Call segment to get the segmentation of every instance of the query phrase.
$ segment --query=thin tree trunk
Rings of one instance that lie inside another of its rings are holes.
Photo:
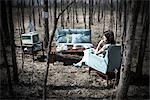
[[[24,13],[25,1],[23,0],[21,0],[21,11],[22,19],[21,17],[22,21],[22,25],[23,33],[25,33],[25,29],[24,20]]]
[[[64,28],[64,14],[62,14],[61,19],[61,27]],[[62,13],[64,3],[63,0],[61,0],[61,11]]]
[[[79,23],[78,16],[78,6],[76,5],[78,5],[76,0],[74,1],[75,3],[75,10],[76,18],[76,22]]]
[[[29,0],[29,30],[31,33],[32,29],[31,30],[30,25],[32,24],[32,20],[31,16],[32,18],[31,9],[31,0]]]
[[[38,22],[39,20],[39,27],[41,27],[41,13],[39,0],[37,0],[38,8],[38,12],[39,18]]]
[[[144,15],[143,29],[142,32],[141,41],[139,51],[138,63],[136,69],[137,76],[140,77],[142,74],[142,70],[144,59],[146,46],[148,38],[149,28],[149,14],[148,10],[145,10],[146,11]],[[146,9],[150,8],[148,7],[149,5],[148,6],[149,2],[150,1],[144,1],[146,2],[145,5],[144,5]]]
[[[43,7],[44,13],[44,24],[45,22],[44,26],[45,30],[44,43],[44,47],[47,48],[49,39],[49,27],[48,23],[49,25],[48,20],[48,0],[44,0],[44,9]]]
[[[8,6],[9,8],[8,13],[9,19],[8,17],[9,25],[10,28],[9,29],[10,36],[10,40],[11,46],[12,56],[13,70],[13,79],[16,84],[19,80],[18,75],[18,71],[16,59],[16,50],[15,46],[14,33],[14,28],[12,14],[12,2],[10,1],[8,1]]]
[[[98,14],[97,19],[98,17],[98,22],[100,22],[100,11],[101,7],[100,9],[101,5],[100,7],[101,3],[101,0],[99,0],[98,5]]]
[[[0,4],[0,11],[1,9],[0,13],[4,15],[2,16],[0,16],[0,23],[1,21],[0,28],[1,34],[0,34],[2,49],[4,60],[4,64],[7,69],[7,73],[8,83],[8,89],[9,93],[13,98],[13,90],[11,80],[10,68],[9,63],[7,59],[7,53],[5,48],[8,46],[10,46],[10,45],[9,41],[10,42],[9,40],[7,45],[6,40],[8,40],[11,38],[8,38],[9,34],[8,19],[9,17],[7,13],[7,8],[5,8],[9,6],[6,4],[6,1],[1,1]]]
[[[92,19],[92,4],[91,0],[89,0],[89,29],[91,29]]]
[[[127,98],[127,94],[129,86],[130,77],[130,73],[132,60],[134,44],[135,34],[137,22],[138,14],[140,6],[140,3],[142,2],[138,1],[133,1],[132,8],[132,10],[129,20],[130,23],[129,24],[128,34],[126,36],[125,49],[123,55],[123,63],[121,67],[120,78],[118,87],[116,96],[117,98],[117,100],[121,100]]]
[[[34,6],[35,8],[34,2],[36,1],[32,0],[32,9],[33,19],[34,29],[36,32],[36,28],[35,15],[35,11]]]
[[[48,46],[48,51],[47,58],[48,56],[47,61],[47,66],[44,80],[43,93],[43,99],[46,100],[46,87],[48,74],[50,59],[50,53],[52,48],[51,47],[53,41],[54,35],[55,37],[55,32],[57,28],[58,21],[60,17],[64,12],[64,11],[70,7],[74,2],[71,2],[71,3],[67,5],[67,7],[63,9],[61,13],[58,14],[58,18],[57,15],[57,0],[55,0],[54,3],[54,26],[50,39]]]
[[[83,4],[82,8],[83,18],[85,30],[87,28],[86,21],[86,0],[84,1],[82,1],[82,6]]]
[[[126,13],[127,9],[127,4],[126,0],[123,0],[123,4],[124,10],[123,8],[124,13],[123,11],[124,15],[123,13],[124,17],[123,16],[124,21],[123,19],[124,24],[122,38],[122,53],[124,50],[124,45],[126,37],[127,23],[126,16],[127,18],[127,11]]]
[[[103,34],[105,30],[105,19],[106,15],[105,6],[107,5],[104,5],[103,8],[104,17],[103,24]]]
[[[75,5],[73,5],[72,8],[72,16],[73,24],[72,25],[74,26],[72,26],[74,30],[75,26]],[[76,0],[74,0],[74,1],[75,1]]]
[[[1,34],[1,39],[2,47],[4,60],[5,66],[7,69],[7,73],[8,81],[9,93],[12,97],[13,93],[13,91],[11,79],[10,69],[10,65],[9,67],[6,54],[7,53],[5,49],[5,47],[3,39],[4,37],[2,35],[4,34]]]
[[[113,1],[111,0],[110,5],[110,27],[109,25],[111,31],[112,29],[113,31]]]
[[[116,32],[115,32],[117,36],[118,24],[118,0],[117,0],[117,4],[116,11]]]
[[[52,2],[53,1],[49,0],[49,9],[50,7],[49,12],[49,14],[50,18],[49,16],[51,22],[53,20],[52,17]]]
[[[71,8],[68,8],[67,11],[67,22],[70,23],[70,14]],[[67,4],[71,3],[69,2],[71,1],[67,0]]]
[[[21,36],[22,32],[21,23],[20,12],[20,8],[19,10],[20,6],[18,1],[20,0],[17,0],[17,12],[18,26],[18,30],[20,38],[20,41],[22,54],[21,57],[22,55],[22,70],[24,67],[24,52],[22,44]]]
[[[120,34],[122,31],[121,32],[122,25],[122,21],[121,23],[122,19],[122,8],[123,2],[122,4],[123,0],[120,0],[119,7],[119,18],[120,30]]]
[[[103,18],[104,10],[104,4],[101,5],[103,6],[101,7],[102,9],[101,14],[101,18]],[[104,3],[104,0],[103,1],[103,4]]]

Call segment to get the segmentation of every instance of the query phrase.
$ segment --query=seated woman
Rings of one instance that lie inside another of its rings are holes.
[[[99,43],[96,49],[93,48],[87,49],[84,51],[84,55],[81,61],[75,64],[72,64],[76,67],[81,67],[84,61],[84,63],[87,62],[91,62],[89,61],[88,60],[89,56],[88,58],[90,52],[91,53],[98,55],[96,56],[99,56],[104,57],[105,53],[105,50],[107,50],[109,46],[109,45],[114,44],[115,44],[114,35],[114,33],[113,32],[109,30],[110,31],[105,31],[101,41]]]

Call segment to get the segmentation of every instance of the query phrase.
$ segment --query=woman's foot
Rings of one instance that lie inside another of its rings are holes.
[[[82,63],[75,63],[77,64],[73,63],[73,66],[77,67],[81,67],[82,65]]]

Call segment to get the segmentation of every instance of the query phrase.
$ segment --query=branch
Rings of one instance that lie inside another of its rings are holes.
[[[74,2],[73,0],[71,3],[66,6],[66,8],[64,8],[61,12],[61,14],[60,12],[57,18],[58,20],[59,18],[62,14],[63,14],[65,10],[69,8]]]

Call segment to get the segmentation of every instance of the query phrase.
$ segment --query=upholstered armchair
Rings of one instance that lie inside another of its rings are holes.
[[[110,45],[108,49],[107,51],[106,49],[106,53],[104,57],[97,56],[97,55],[93,53],[94,54],[90,53],[89,55],[88,62],[85,62],[85,64],[89,66],[89,75],[92,68],[93,69],[101,73],[105,76],[106,76],[106,80],[108,81],[108,77],[107,73],[112,72],[116,71],[115,70],[115,69],[119,69],[121,65],[121,46],[119,45]]]

